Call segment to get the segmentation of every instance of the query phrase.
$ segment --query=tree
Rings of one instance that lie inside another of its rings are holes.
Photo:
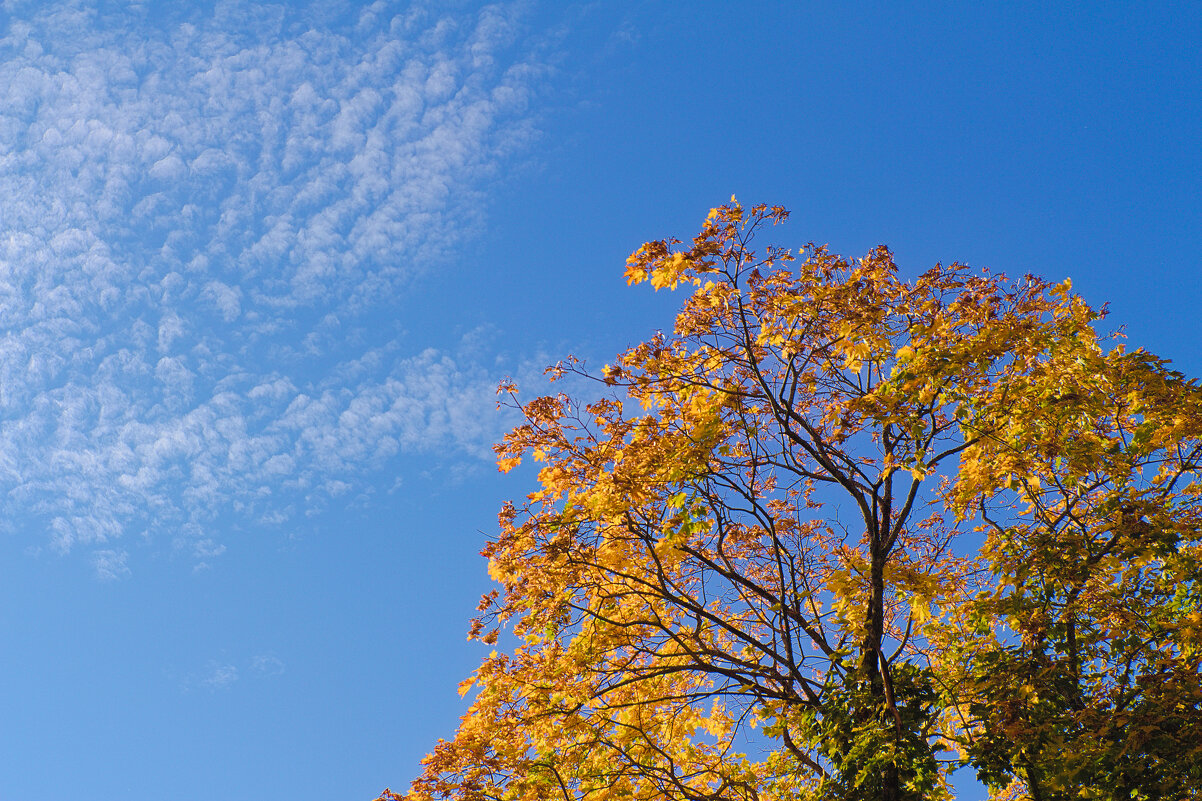
[[[940,266],[904,282],[884,246],[853,263],[810,245],[799,263],[782,248],[752,249],[756,231],[788,217],[781,207],[744,209],[731,198],[686,247],[674,240],[647,243],[627,261],[628,282],[691,290],[673,329],[625,352],[596,376],[608,389],[590,404],[560,394],[518,403],[514,385],[501,392],[525,417],[496,449],[505,471],[528,457],[542,463],[536,492],[501,511],[499,533],[483,550],[500,591],[485,597],[470,636],[513,646],[488,657],[461,689],[476,694],[454,740],[437,745],[409,798],[588,800],[936,799],[949,797],[948,771],[969,758],[994,787],[1042,800],[1078,781],[1109,788],[1116,775],[1136,788],[1183,744],[1196,749],[1168,770],[1179,788],[1199,763],[1198,684],[1198,391],[1150,356],[1103,350],[1092,326],[1101,316],[1062,285]],[[1066,759],[1062,748],[1091,740],[1096,753]],[[569,359],[551,373],[590,375],[582,363]],[[1106,708],[1130,713],[1130,723],[1103,720]],[[1175,716],[1183,724],[1174,732],[1149,730]]]

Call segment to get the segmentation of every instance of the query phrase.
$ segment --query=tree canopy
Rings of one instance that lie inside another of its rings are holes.
[[[461,688],[474,699],[453,740],[438,743],[407,798],[476,801],[950,799],[950,771],[970,763],[997,798],[1196,798],[1202,785],[1202,553],[1198,471],[1202,453],[1202,391],[1159,359],[1097,333],[1102,315],[1062,284],[940,265],[905,281],[884,246],[853,262],[811,245],[797,254],[752,240],[788,215],[779,207],[744,208],[733,200],[712,212],[693,241],[647,242],[626,263],[628,282],[689,293],[672,329],[628,350],[596,374],[574,359],[551,368],[552,377],[588,375],[605,384],[599,398],[586,403],[563,394],[520,401],[512,383],[500,389],[524,418],[496,449],[502,471],[528,458],[541,463],[536,491],[501,510],[499,530],[483,551],[499,590],[484,598],[470,636],[498,646]]]

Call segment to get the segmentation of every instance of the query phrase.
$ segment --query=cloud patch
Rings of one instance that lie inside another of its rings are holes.
[[[93,551],[93,564],[98,579],[105,581],[114,581],[129,575],[130,571],[127,565],[127,552],[108,549]]]
[[[267,654],[260,654],[252,657],[250,664],[251,669],[256,675],[264,677],[272,677],[282,675],[285,671],[285,666],[283,662],[273,655]]]
[[[12,3],[0,49],[0,140],[12,144],[0,157],[0,487],[10,527],[42,527],[58,549],[109,542],[126,532],[183,531],[201,561],[221,553],[205,527],[222,510],[256,521],[277,521],[345,492],[400,453],[435,449],[484,458],[498,428],[486,423],[495,377],[464,349],[406,353],[398,335],[358,337],[409,288],[414,275],[475,225],[478,180],[534,136],[529,104],[543,70],[529,57],[512,10],[494,5],[472,15],[441,15],[430,6],[378,1],[367,7],[253,3],[248,0],[141,13],[89,2]],[[98,577],[113,579],[128,573],[125,552],[102,548],[92,553]]]
[[[211,691],[215,691],[227,689],[239,679],[239,672],[236,666],[232,664],[210,662],[205,673],[198,681],[199,685]]]

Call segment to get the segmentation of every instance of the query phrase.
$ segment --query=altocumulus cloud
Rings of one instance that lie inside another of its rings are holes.
[[[82,2],[39,3],[10,1],[0,49],[0,264],[0,486],[8,520],[45,527],[57,548],[101,544],[131,529],[191,531],[198,559],[222,550],[205,531],[216,510],[230,509],[251,519],[278,520],[342,491],[401,451],[456,448],[475,459],[496,432],[481,420],[495,380],[466,350],[405,352],[394,333],[374,338],[355,334],[404,292],[418,265],[442,252],[472,221],[473,187],[500,159],[525,147],[533,134],[528,105],[541,73],[505,6],[449,17],[421,4],[186,4],[187,10]],[[116,579],[128,571],[124,551],[97,550],[98,573]]]

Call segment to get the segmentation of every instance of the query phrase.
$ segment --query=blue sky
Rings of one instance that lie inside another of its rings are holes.
[[[572,352],[598,363],[670,323],[677,297],[624,285],[623,259],[645,239],[694,234],[709,208],[729,198],[786,205],[795,213],[778,244],[821,242],[852,256],[885,242],[907,272],[950,260],[1073,282],[1139,345],[1202,375],[1198,329],[1202,164],[1202,11],[1192,3],[875,3],[469,2],[4,2],[0,15],[0,799],[370,799],[385,786],[404,787],[437,736],[450,736],[464,704],[454,689],[481,656],[463,637],[487,574],[478,553],[502,501],[529,491],[529,473],[496,474],[489,447],[512,421],[495,411],[494,386],[506,375],[537,391],[541,366]]]

